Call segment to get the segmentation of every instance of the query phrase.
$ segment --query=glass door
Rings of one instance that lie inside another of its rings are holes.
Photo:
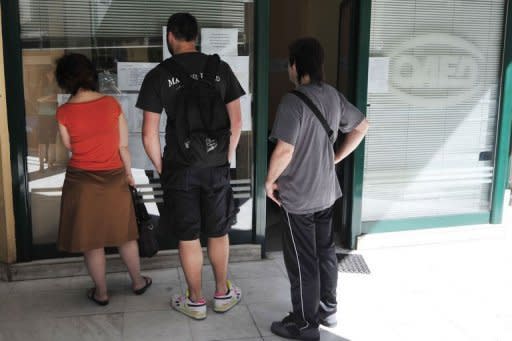
[[[383,229],[380,222],[391,221],[398,227],[397,221],[414,221],[416,226],[425,225],[426,219],[442,221],[443,217],[488,217],[490,212],[495,153],[505,10],[505,0],[445,1],[428,1],[372,0],[368,90],[368,116],[371,126],[366,142],[362,210],[363,233],[379,232],[393,227],[389,225]]]

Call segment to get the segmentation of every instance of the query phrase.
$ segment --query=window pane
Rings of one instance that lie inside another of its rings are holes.
[[[494,168],[495,139],[497,120],[505,4],[503,0],[474,0],[469,7],[468,2],[459,0],[437,1],[373,0],[372,5],[368,102],[368,118],[372,125],[366,141],[363,198],[363,221],[485,212],[490,211],[490,198]]]
[[[159,180],[143,149],[141,138],[142,112],[135,107],[138,91],[138,81],[121,76],[119,72],[127,69],[148,70],[163,60],[167,47],[163,42],[163,29],[170,15],[177,12],[189,12],[197,17],[201,28],[235,29],[237,42],[233,55],[220,55],[232,68],[248,94],[242,98],[244,126],[236,156],[236,163],[232,164],[232,183],[236,202],[240,209],[234,230],[252,231],[252,173],[253,136],[252,131],[253,19],[253,2],[248,0],[228,1],[170,1],[90,0],[86,1],[56,0],[20,0],[21,36],[22,40],[28,148],[29,185],[33,228],[33,240],[35,244],[55,244],[57,237],[61,192],[69,153],[61,143],[55,119],[56,108],[67,100],[68,96],[59,90],[54,77],[55,60],[66,53],[81,53],[92,59],[98,69],[101,92],[114,96],[119,100],[129,121],[129,145],[132,156],[132,165],[137,184],[141,185],[141,191],[157,195],[146,195],[148,211],[158,219],[159,214],[160,192],[151,189],[159,186]],[[163,148],[166,116],[164,113],[161,128],[161,140]],[[199,40],[198,49],[204,44]],[[136,82],[132,87],[128,81]],[[142,77],[146,71],[140,71]]]

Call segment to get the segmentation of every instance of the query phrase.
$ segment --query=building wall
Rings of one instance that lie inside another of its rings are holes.
[[[6,97],[5,84],[2,35],[0,33],[0,262],[11,263],[15,261],[16,254],[15,241],[14,219],[12,193],[11,170],[10,162],[9,137],[7,118]]]

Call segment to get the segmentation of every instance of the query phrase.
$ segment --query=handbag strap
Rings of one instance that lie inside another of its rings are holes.
[[[317,107],[308,96],[301,92],[296,90],[291,91],[291,93],[298,97],[311,109],[314,114],[318,119],[322,125],[328,136],[330,141],[332,141],[332,137],[334,133],[325,118]]]
[[[135,187],[129,186],[130,190],[136,218],[138,222],[143,221],[150,219],[150,217],[144,204],[142,196]]]

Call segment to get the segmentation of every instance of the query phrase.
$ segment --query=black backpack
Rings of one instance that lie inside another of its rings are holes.
[[[171,132],[167,132],[166,136],[177,134],[172,140],[178,145],[172,148],[176,150],[176,161],[183,165],[190,167],[214,167],[228,164],[228,153],[231,133],[230,128],[230,121],[226,106],[219,90],[215,87],[215,83],[220,63],[219,55],[210,55],[207,59],[202,78],[200,74],[197,79],[193,79],[183,66],[172,58],[161,64],[173,76],[177,77],[180,82],[174,101],[170,109],[175,119],[175,129]]]

